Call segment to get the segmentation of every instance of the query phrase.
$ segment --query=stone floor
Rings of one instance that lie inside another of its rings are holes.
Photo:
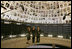
[[[6,40],[1,40],[1,48],[26,48],[32,46],[33,46],[32,40],[29,41],[29,44],[26,44],[26,40],[27,42],[26,37],[21,37],[23,38],[14,38]],[[65,46],[70,47],[71,47],[71,40],[69,39],[65,39],[55,38],[45,37],[41,37],[40,39],[40,43],[38,44],[56,44]],[[37,44],[36,42],[35,44]]]

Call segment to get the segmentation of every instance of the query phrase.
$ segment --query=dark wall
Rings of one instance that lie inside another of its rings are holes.
[[[66,38],[69,36],[71,36],[71,24],[34,24],[30,24],[32,28],[33,25],[36,27],[39,26],[42,34],[43,33],[45,34],[43,35],[53,34],[55,38],[57,35],[62,35]],[[16,34],[26,33],[27,30],[26,29],[27,25],[26,27],[26,24],[19,25],[13,24],[5,24],[1,23],[1,35],[5,35]]]
[[[21,34],[22,32],[23,31],[24,34],[24,31],[26,31],[26,26],[25,25],[16,25],[16,24],[3,24],[3,23],[1,23],[1,35],[10,35],[10,34],[14,34],[15,35],[15,34]],[[25,30],[23,31],[23,30]]]
[[[43,31],[44,31],[45,34],[53,34],[55,36],[59,35],[70,36],[71,34],[71,24],[50,24],[46,25],[40,25],[40,29]],[[66,37],[65,36],[65,38],[66,38]]]

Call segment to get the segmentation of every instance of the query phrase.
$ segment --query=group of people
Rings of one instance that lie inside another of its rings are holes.
[[[36,31],[35,26],[32,27],[32,31],[30,26],[29,25],[27,28],[27,44],[29,44],[29,39],[30,41],[31,37],[30,35],[32,34],[32,43],[35,43],[35,36],[36,38],[36,43],[39,43],[40,41],[40,30],[39,26],[37,26],[37,30]]]

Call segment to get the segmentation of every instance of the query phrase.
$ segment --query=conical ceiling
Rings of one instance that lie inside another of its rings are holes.
[[[1,1],[1,19],[10,20],[21,22],[34,23],[38,23],[51,24],[67,23],[70,23],[71,21],[71,1]]]

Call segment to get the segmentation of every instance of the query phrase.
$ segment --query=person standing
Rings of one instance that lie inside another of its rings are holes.
[[[35,43],[35,26],[33,26],[32,31],[32,43]]]
[[[27,28],[27,44],[29,44],[30,36],[31,32],[30,34],[31,30],[29,25]]]
[[[40,29],[38,25],[37,29],[36,38],[36,42],[39,43],[40,41]]]

